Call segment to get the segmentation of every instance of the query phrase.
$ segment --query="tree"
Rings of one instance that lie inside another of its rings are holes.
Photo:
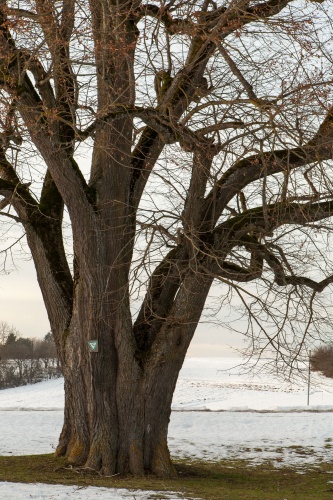
[[[10,332],[6,340],[6,343],[4,344],[6,347],[14,345],[19,339],[18,339],[17,335],[12,332]]]
[[[12,340],[12,341],[16,339],[18,337],[19,333],[15,328],[4,321],[0,321],[0,346],[2,346],[6,344]]]
[[[45,369],[48,369],[50,362],[53,366],[55,359],[56,361],[57,368],[60,373],[59,361],[57,357],[56,347],[54,341],[53,337],[52,332],[49,332],[45,335],[43,340],[34,340],[34,355],[39,358],[43,360],[44,365]]]
[[[0,47],[1,125],[0,173],[1,215],[6,236],[11,227],[22,226],[33,259],[65,378],[65,419],[57,451],[72,463],[89,467],[106,474],[128,471],[137,475],[149,471],[164,477],[174,474],[166,442],[172,397],[179,372],[214,280],[225,284],[219,295],[220,305],[228,309],[227,300],[235,293],[249,318],[247,331],[254,350],[263,348],[263,341],[283,356],[288,352],[296,359],[303,343],[296,335],[329,320],[316,308],[319,293],[333,282],[329,262],[329,234],[332,211],[332,156],[333,124],[331,60],[331,7],[328,2],[188,0],[159,2],[66,0],[0,1]],[[98,352],[89,352],[88,340],[98,340]],[[11,240],[3,255],[15,250]],[[327,261],[319,258],[326,249]]]
[[[0,387],[3,388],[13,387],[41,381],[47,378],[59,377],[62,373],[59,361],[57,357],[56,349],[51,331],[46,335],[43,340],[20,337],[18,332],[13,327],[9,327],[6,322],[2,323],[7,327],[2,330],[8,333],[5,344],[0,344]]]
[[[312,354],[310,359],[311,367],[312,371],[317,371],[321,372],[325,376],[331,378],[333,377],[333,345],[323,345],[316,348]]]
[[[54,339],[51,331],[47,333],[44,337],[43,341],[48,344],[54,345]]]
[[[16,341],[20,334],[19,333],[15,328],[4,321],[0,321],[0,362],[5,356],[6,358],[6,354],[8,347]]]
[[[35,370],[33,359],[33,341],[28,338],[16,338],[12,333],[8,338],[7,342],[3,350],[4,358],[12,360],[17,369],[18,373],[18,378],[21,383],[26,380],[31,383],[33,379],[33,374]]]

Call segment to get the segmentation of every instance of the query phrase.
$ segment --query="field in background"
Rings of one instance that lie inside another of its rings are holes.
[[[265,467],[285,470],[284,474],[301,474],[306,470],[330,473],[332,469],[333,427],[333,381],[313,373],[309,406],[307,406],[307,388],[306,377],[293,383],[278,378],[268,373],[252,374],[240,373],[239,364],[241,360],[234,358],[189,358],[185,361],[175,392],[169,432],[169,443],[172,456],[180,463],[209,463],[232,468],[243,472],[244,465],[259,467],[261,478]],[[7,456],[51,453],[56,445],[62,424],[64,395],[62,378],[27,386],[0,391],[0,426],[2,438],[0,442],[0,455]],[[0,497],[2,489],[4,485],[0,483]],[[317,498],[326,498],[323,493]],[[329,492],[331,483],[327,482]],[[51,496],[58,499],[66,497]],[[241,468],[237,464],[241,459]],[[251,482],[251,473],[247,478]],[[298,498],[307,498],[304,494]],[[219,478],[225,477],[225,472]],[[272,495],[266,498],[276,498]]]

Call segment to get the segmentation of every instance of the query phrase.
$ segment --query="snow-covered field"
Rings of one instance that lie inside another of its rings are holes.
[[[306,464],[316,465],[320,461],[333,462],[333,380],[312,373],[310,403],[307,407],[307,380],[291,383],[263,373],[255,375],[241,373],[237,366],[241,360],[234,358],[189,358],[185,361],[175,392],[169,432],[169,445],[173,457],[203,458],[207,460],[232,459],[247,459],[249,464],[269,460],[277,466],[290,465],[299,467]],[[28,386],[0,391],[0,455],[11,455],[49,453],[55,448],[62,424],[64,395],[62,378]],[[149,498],[149,493],[118,491],[115,495],[108,489],[107,498],[134,498]],[[68,498],[66,490],[42,490],[39,485],[40,494],[28,498]],[[0,486],[0,498],[11,498],[2,489],[10,486],[3,482]],[[87,489],[87,497],[75,494],[77,498],[88,498],[89,493]],[[175,493],[169,498],[178,498]]]
[[[80,500],[89,500],[93,499],[102,500],[139,500],[158,499],[159,492],[155,491],[146,491],[121,489],[98,487],[87,487],[67,486],[44,484],[28,484],[4,482],[0,484],[0,498],[6,500],[25,500],[29,499],[40,500],[67,500],[71,499]],[[160,493],[160,498],[171,499],[184,499],[184,497],[172,492],[169,493],[164,491]]]

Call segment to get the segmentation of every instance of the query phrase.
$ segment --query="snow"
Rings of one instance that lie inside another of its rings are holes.
[[[240,359],[234,358],[188,358],[185,362],[176,389],[173,402],[173,409],[176,410],[247,411],[293,412],[298,411],[333,411],[333,381],[317,374],[311,374],[311,392],[310,399],[311,405],[307,407],[307,380],[291,383],[271,374],[264,373],[258,374],[240,373]],[[307,366],[303,370],[307,373]]]
[[[293,383],[263,372],[255,374],[242,373],[239,367],[240,360],[235,358],[187,358],[180,374],[174,397],[169,432],[169,447],[173,457],[212,460],[227,459],[231,460],[246,459],[250,465],[268,460],[278,467],[285,465],[299,467],[309,464],[315,466],[321,461],[332,462],[333,438],[333,381],[317,374],[311,374],[310,406],[307,405],[306,365],[304,369],[304,379]],[[62,378],[19,388],[0,391],[0,455],[11,455],[49,453],[54,450],[62,426],[64,397]],[[28,493],[33,498],[66,498],[75,491],[45,485],[31,485],[37,489]],[[149,492],[113,492],[108,489],[107,498],[149,498]],[[0,498],[11,498],[3,488],[8,488],[3,482],[0,486]],[[25,498],[29,495],[20,497],[15,485],[15,498]],[[80,491],[78,498],[86,498],[85,493]],[[177,494],[170,493],[170,498],[178,498]],[[101,487],[98,492],[103,495]]]
[[[190,358],[185,361],[175,392],[169,434],[169,444],[172,454],[177,457],[202,458],[206,460],[233,459],[245,459],[252,463],[259,463],[268,459],[278,466],[288,465],[299,466],[332,460],[333,434],[333,381],[318,374],[311,373],[310,405],[307,407],[307,366],[304,366],[304,376],[293,383],[282,379],[269,373],[242,373],[240,366],[240,359],[230,358]]]
[[[224,459],[245,459],[253,463],[259,463],[269,459],[277,466],[284,465],[298,466],[332,460],[331,448],[327,448],[333,435],[333,422],[331,413],[285,413],[261,414],[249,412],[237,413],[230,412],[216,413],[191,412],[187,414],[174,413],[171,420],[169,443],[170,448],[174,456],[194,459],[198,458],[213,461]]]
[[[0,390],[0,411],[59,411],[63,412],[64,404],[64,388],[63,378],[58,378],[45,381],[34,384],[10,389]]]
[[[39,454],[51,453],[55,450],[62,426],[63,416],[63,411],[51,411],[47,412],[35,411],[0,411],[0,455],[16,455]]]
[[[161,498],[175,499],[184,497],[174,493],[151,491],[132,490],[98,487],[91,487],[65,486],[42,484],[29,484],[2,482],[0,485],[0,497],[8,500],[25,500],[29,498],[41,500],[66,500],[70,499],[85,500],[90,500],[93,498],[108,500],[129,499],[135,500],[140,499],[145,500],[158,498],[157,494],[161,494]]]

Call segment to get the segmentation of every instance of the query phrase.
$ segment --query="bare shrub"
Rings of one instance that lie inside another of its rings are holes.
[[[326,377],[333,378],[333,345],[324,345],[315,349],[315,350],[311,356],[310,361],[312,370],[320,372]]]

